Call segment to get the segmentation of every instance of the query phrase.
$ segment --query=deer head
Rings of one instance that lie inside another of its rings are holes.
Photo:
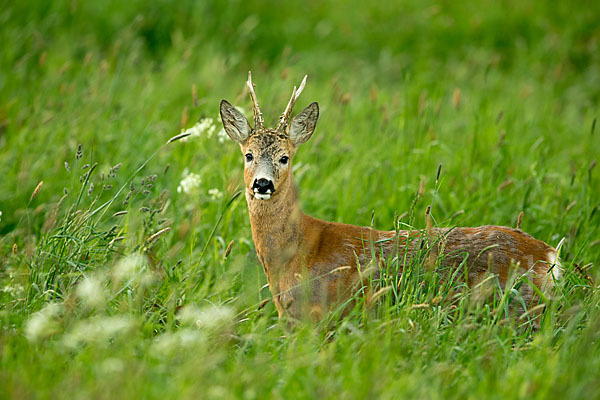
[[[245,159],[244,178],[249,199],[270,200],[291,184],[291,166],[292,160],[298,146],[308,140],[313,133],[319,116],[318,104],[313,102],[290,121],[293,108],[306,83],[306,75],[298,88],[294,87],[291,98],[280,119],[277,128],[265,128],[261,110],[254,90],[254,86],[249,72],[247,84],[253,106],[254,116],[254,127],[252,127],[244,115],[227,101],[222,99],[220,106],[220,113],[225,131],[231,139],[237,142],[240,146]]]

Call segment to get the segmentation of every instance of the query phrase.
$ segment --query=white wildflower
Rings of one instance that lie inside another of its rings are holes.
[[[179,347],[179,342],[178,338],[175,334],[171,333],[163,333],[155,338],[153,343],[151,347],[151,352],[156,353],[160,355],[168,355]]]
[[[25,328],[25,335],[29,341],[36,342],[42,339],[50,336],[59,331],[59,325],[58,320],[62,310],[62,305],[55,303],[49,303],[42,309],[32,315],[26,323]]]
[[[205,132],[208,138],[211,138],[214,133],[216,129],[216,127],[213,119],[211,118],[204,118],[206,119],[202,119],[199,123],[200,130],[201,129]]]
[[[122,360],[115,358],[108,358],[102,362],[101,367],[101,368],[104,373],[113,374],[117,374],[123,372],[124,368],[124,364]]]
[[[200,316],[196,321],[196,325],[200,328],[206,328],[210,329],[219,327],[223,327],[231,323],[234,315],[233,311],[230,307],[222,306],[211,306],[203,309]]]
[[[96,277],[92,276],[86,278],[78,284],[76,292],[77,295],[84,304],[86,306],[89,308],[98,308],[104,305],[105,299],[101,280]]]
[[[178,311],[177,316],[180,322],[184,325],[194,325],[197,319],[201,317],[201,312],[199,308],[192,304],[187,304]]]
[[[177,193],[184,193],[188,195],[194,194],[197,190],[201,183],[201,179],[200,175],[194,173],[190,173],[188,169],[184,169],[182,176],[183,177],[177,189]]]
[[[140,254],[134,253],[120,260],[115,266],[112,271],[113,277],[115,281],[120,282],[127,279],[132,279],[141,269],[143,265],[143,258]]]
[[[0,223],[1,221],[2,217],[1,219],[2,215],[2,211],[0,211]]]
[[[207,393],[209,398],[227,398],[229,393],[227,389],[225,387],[216,385],[211,385],[209,388]]]
[[[208,191],[208,193],[212,200],[216,200],[220,199],[223,195],[223,193],[217,188],[213,188]]]
[[[195,329],[186,328],[182,328],[173,333],[164,333],[157,337],[151,347],[151,351],[158,355],[170,355],[179,350],[185,350],[193,348],[197,350],[199,345],[205,342],[205,337],[202,333]]]
[[[217,133],[218,142],[220,143],[224,143],[226,140],[230,139],[229,137],[223,128],[221,128]]]
[[[16,284],[12,286],[11,285],[7,285],[1,290],[4,292],[9,294],[14,297],[16,297],[20,295],[20,294],[24,292],[24,288],[21,284]]]
[[[214,133],[216,129],[214,119],[210,118],[203,118],[197,123],[192,127],[182,131],[181,133],[186,133],[190,135],[180,140],[185,142],[195,137],[200,137],[203,133],[210,139]]]
[[[232,308],[225,306],[216,306],[212,305],[204,308],[198,308],[193,305],[187,305],[182,308],[178,314],[180,321],[185,325],[194,325],[202,329],[210,329],[223,327],[232,322],[234,314]]]
[[[91,343],[106,344],[131,330],[134,326],[134,322],[128,317],[118,315],[110,317],[93,317],[89,319],[78,322],[71,331],[66,334],[63,339],[64,345],[71,348],[77,347],[78,345]]]

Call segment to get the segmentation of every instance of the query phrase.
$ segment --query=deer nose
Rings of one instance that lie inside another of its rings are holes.
[[[254,183],[252,188],[254,192],[258,192],[260,194],[270,194],[274,192],[275,191],[274,186],[272,181],[264,178],[259,178],[261,179],[255,179]]]

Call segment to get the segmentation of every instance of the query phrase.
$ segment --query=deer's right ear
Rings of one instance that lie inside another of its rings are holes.
[[[313,102],[296,116],[292,121],[289,130],[289,139],[297,146],[307,141],[314,132],[319,115],[318,102]]]
[[[243,142],[247,139],[251,131],[251,127],[245,116],[237,109],[226,100],[222,100],[220,104],[220,113],[223,126],[225,131],[231,139],[241,144]]]

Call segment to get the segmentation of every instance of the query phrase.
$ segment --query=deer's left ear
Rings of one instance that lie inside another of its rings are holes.
[[[289,130],[289,137],[293,144],[297,146],[309,140],[315,129],[319,114],[318,102],[313,102],[296,116],[292,121]]]

